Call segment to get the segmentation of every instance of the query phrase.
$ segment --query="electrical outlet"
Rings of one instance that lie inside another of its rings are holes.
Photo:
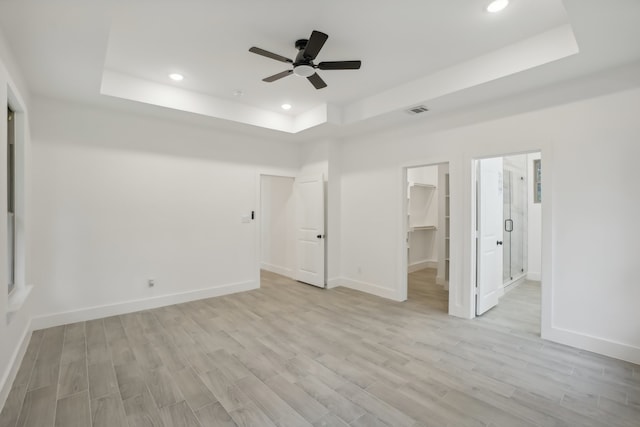
[[[148,285],[149,287],[153,287],[155,286],[155,282],[154,279],[149,279],[148,281]]]
[[[359,267],[357,268],[358,274],[362,274],[362,270],[361,266],[357,266]]]

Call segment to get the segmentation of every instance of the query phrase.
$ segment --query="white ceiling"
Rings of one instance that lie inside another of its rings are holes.
[[[566,13],[558,0],[518,1],[501,16],[488,14],[477,0],[438,1],[404,0],[399,8],[395,2],[363,0],[332,0],[293,2],[289,0],[214,2],[147,1],[129,2],[117,8],[113,18],[105,68],[161,83],[168,83],[167,75],[172,71],[180,72],[187,77],[180,86],[194,91],[234,100],[234,91],[239,88],[244,94],[241,101],[254,106],[280,112],[280,104],[289,100],[298,112],[307,110],[321,103],[345,104],[415,79],[566,23]],[[249,53],[248,49],[253,45],[295,59],[295,40],[308,37],[313,29],[326,32],[330,36],[316,61],[361,59],[364,65],[360,71],[325,71],[320,73],[328,84],[328,88],[317,91],[304,79],[293,76],[270,84],[262,82],[262,78],[290,68],[285,64]]]
[[[468,99],[477,101],[477,89],[491,83],[494,92],[504,96],[512,93],[640,60],[640,2],[633,0],[511,0],[511,5],[499,15],[486,13],[487,0],[406,0],[394,3],[380,0],[245,0],[241,1],[203,0],[5,0],[0,2],[0,25],[34,93],[92,104],[114,104],[107,95],[226,120],[292,133],[319,126],[335,128],[389,115],[421,102],[436,107],[449,97],[456,100],[449,108],[465,105],[465,93],[475,94]],[[319,72],[329,86],[317,91],[304,79],[294,75],[273,83],[264,83],[260,79],[286,69],[288,65],[247,52],[252,45],[290,57],[295,57],[294,40],[307,37],[314,28],[330,35],[316,61],[362,59],[362,70]],[[176,71],[186,76],[182,83],[171,82],[166,75]],[[295,106],[287,113],[279,108],[285,101]],[[513,85],[514,76],[525,75],[521,85]],[[240,97],[233,95],[238,89],[244,94]],[[558,72],[541,73],[540,68]],[[494,85],[504,80],[503,89]]]

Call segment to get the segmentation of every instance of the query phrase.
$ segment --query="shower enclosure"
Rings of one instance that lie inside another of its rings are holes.
[[[503,240],[503,282],[505,286],[517,281],[526,275],[527,269],[527,196],[528,192],[527,161],[527,155],[504,156],[503,167],[503,195],[504,217]]]

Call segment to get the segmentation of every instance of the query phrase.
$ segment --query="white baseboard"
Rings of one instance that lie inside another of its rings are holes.
[[[332,289],[341,286],[341,278],[337,277],[339,278],[331,278],[327,280],[327,289]]]
[[[542,338],[562,344],[622,360],[636,364],[640,364],[640,348],[625,344],[561,328],[552,327],[550,331],[542,334]]]
[[[529,271],[526,276],[527,280],[534,281],[541,281],[541,273],[539,272],[533,272]]]
[[[449,282],[442,277],[436,277],[436,284],[441,286],[446,290],[450,289],[449,288]]]
[[[7,367],[3,373],[0,382],[0,408],[3,408],[5,404],[16,376],[25,354],[30,340],[32,330],[31,326],[31,322],[27,322],[25,329],[19,343],[13,353]]]
[[[288,268],[274,265],[268,263],[262,262],[260,268],[267,271],[287,277],[292,278],[294,278],[294,273],[293,269]]]
[[[112,304],[92,307],[71,311],[39,316],[32,319],[32,326],[33,330],[41,329],[78,322],[91,320],[128,313],[176,304],[197,300],[226,295],[260,288],[259,282],[253,281],[246,282],[236,283],[179,293]]]
[[[377,285],[372,284],[347,278],[340,278],[340,285],[344,287],[360,291],[384,298],[390,299],[396,301],[402,301],[399,297],[397,291],[392,289],[384,288]]]
[[[508,283],[503,286],[504,290],[505,293],[510,291],[514,289],[524,283],[528,276],[524,275]]]
[[[421,261],[415,262],[408,265],[408,273],[416,272],[417,271],[428,268],[437,268],[437,266],[438,262],[433,260],[423,260]]]

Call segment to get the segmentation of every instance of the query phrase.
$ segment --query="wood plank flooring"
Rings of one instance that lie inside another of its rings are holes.
[[[469,322],[446,315],[447,292],[435,284],[435,272],[425,269],[410,275],[409,300],[400,304],[347,289],[323,290],[265,272],[259,290],[42,330],[34,332],[6,404],[0,414],[0,427],[170,426],[364,426],[421,427],[428,426],[602,426],[623,427],[640,426],[640,367],[539,339],[539,287],[530,281],[511,291],[487,315]]]

